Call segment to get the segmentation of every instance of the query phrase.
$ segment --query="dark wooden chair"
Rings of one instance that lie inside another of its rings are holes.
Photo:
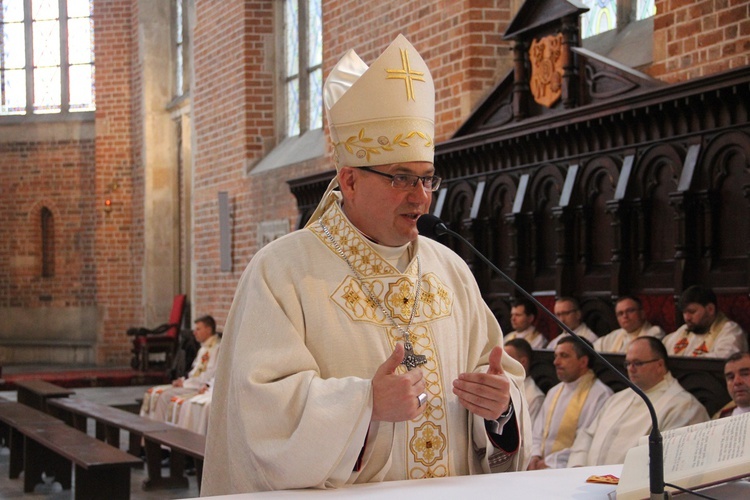
[[[133,355],[131,362],[132,368],[148,372],[154,365],[168,370],[178,347],[180,329],[186,310],[186,295],[182,294],[175,296],[168,323],[163,324],[153,329],[142,327],[130,328],[127,332],[128,336],[133,336],[133,345],[131,351]],[[156,354],[164,357],[163,361],[152,361],[152,356]]]

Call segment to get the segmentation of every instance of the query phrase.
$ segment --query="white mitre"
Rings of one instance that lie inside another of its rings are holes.
[[[333,68],[324,85],[323,97],[334,154],[334,161],[337,171],[344,166],[354,167],[373,166],[418,161],[434,162],[434,123],[435,93],[433,80],[424,60],[403,35],[399,35],[369,67],[350,49]],[[317,220],[336,197],[332,190],[338,186],[338,180],[334,178],[308,223]]]

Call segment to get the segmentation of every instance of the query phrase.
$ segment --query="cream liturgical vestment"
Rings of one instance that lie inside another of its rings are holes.
[[[567,466],[570,449],[578,432],[591,424],[600,409],[613,392],[609,387],[594,376],[593,372],[591,370],[571,383],[562,382],[551,388],[546,395],[542,408],[533,425],[533,437],[532,456],[542,456],[548,468],[563,468]]]
[[[333,203],[317,221],[260,249],[242,276],[224,330],[224,346],[212,399],[202,489],[203,495],[299,488],[331,488],[356,483],[462,475],[524,468],[529,456],[525,449],[530,444],[530,423],[522,392],[524,374],[521,365],[505,354],[501,360],[510,383],[521,445],[517,452],[506,453],[494,447],[485,429],[485,421],[462,408],[451,388],[459,373],[486,370],[490,349],[502,342],[502,333],[463,259],[441,244],[422,237],[408,248],[412,257],[403,273],[384,260],[348,221],[337,203]],[[408,324],[421,266],[421,292],[410,330],[415,354],[427,357],[422,367],[428,397],[424,413],[415,420],[395,423],[372,421],[372,378],[379,366],[391,355],[396,344],[403,341],[402,335],[371,297],[368,288],[398,324]],[[366,289],[337,251],[338,246],[363,280]],[[336,244],[325,234],[323,223]]]
[[[625,388],[610,398],[604,405],[591,425],[579,431],[570,453],[567,467],[618,464],[623,463],[628,450],[637,445],[640,438],[650,433],[652,428],[650,414],[643,399],[630,389]],[[705,408],[697,399],[684,389],[668,372],[664,379],[645,393],[653,404],[656,413],[660,432],[706,421],[710,418]]]
[[[170,384],[155,386],[148,389],[144,395],[140,415],[161,421],[173,421],[173,399],[190,397],[197,394],[200,388],[214,377],[217,366],[218,355],[221,344],[221,337],[215,334],[203,341],[190,370],[181,387],[175,387]]]
[[[524,381],[524,392],[532,423],[534,421],[541,410],[545,397],[544,393],[538,386],[534,380],[529,374]]]
[[[726,358],[736,352],[748,352],[747,336],[743,329],[736,323],[728,319],[721,311],[706,334],[698,334],[687,331],[687,326],[683,324],[679,329],[663,338],[663,342],[670,356]]]
[[[638,337],[646,336],[650,336],[661,339],[666,335],[661,327],[652,325],[647,320],[639,329],[629,334],[624,328],[617,329],[606,335],[598,338],[593,344],[596,351],[603,352],[626,353],[631,342]]]
[[[533,349],[543,349],[547,344],[547,338],[533,326],[532,326],[527,329],[522,331],[514,331],[506,335],[504,339],[506,341],[518,338],[526,340]]]

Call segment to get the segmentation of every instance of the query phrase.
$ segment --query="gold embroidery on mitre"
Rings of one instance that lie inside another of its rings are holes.
[[[386,69],[387,76],[386,79],[403,79],[405,83],[407,100],[415,100],[414,87],[413,82],[416,81],[425,82],[424,72],[412,70],[410,66],[407,49],[400,49],[402,68],[400,69]]]
[[[545,36],[540,40],[533,40],[529,50],[529,57],[531,65],[530,89],[535,101],[543,106],[550,107],[561,97],[562,91],[563,62],[562,51],[563,34]]]
[[[421,138],[424,142],[423,147],[433,147],[432,138],[426,133],[416,130],[410,131],[405,134],[399,132],[392,140],[385,136],[381,136],[376,140],[367,136],[364,128],[361,128],[356,136],[350,136],[344,141],[339,141],[332,143],[335,151],[339,146],[343,146],[349,154],[354,154],[358,159],[366,158],[369,162],[372,155],[379,155],[383,152],[393,152],[396,146],[404,148],[413,146],[409,141],[416,137]]]

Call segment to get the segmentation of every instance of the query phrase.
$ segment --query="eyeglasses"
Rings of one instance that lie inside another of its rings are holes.
[[[624,310],[618,311],[616,312],[616,316],[620,317],[623,316],[635,313],[636,312],[640,310],[637,308],[629,308]]]
[[[436,176],[420,176],[409,174],[397,174],[393,175],[381,172],[368,167],[358,167],[361,169],[390,179],[392,187],[399,189],[407,189],[415,187],[421,179],[424,190],[437,191],[443,178]]]
[[[626,369],[632,366],[635,368],[639,368],[646,364],[648,364],[654,362],[659,361],[659,358],[655,359],[654,359],[646,361],[626,361],[624,362],[624,366]]]

